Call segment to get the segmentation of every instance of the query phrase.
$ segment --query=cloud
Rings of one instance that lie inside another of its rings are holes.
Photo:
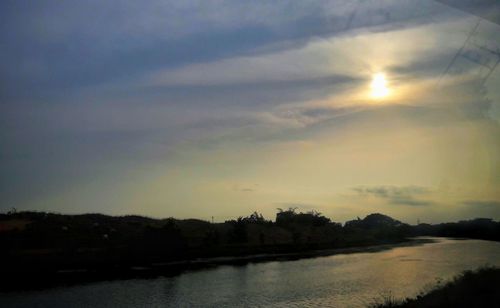
[[[250,193],[256,192],[259,186],[258,184],[247,185],[235,184],[234,186],[233,184],[232,190],[237,192]]]
[[[401,25],[426,22],[431,16],[444,14],[432,8],[436,5],[430,0],[420,5],[422,11],[411,9],[417,5],[411,0],[396,0],[380,2],[367,2],[338,0],[334,1],[318,0],[304,2],[288,1],[273,2],[261,1],[151,1],[139,4],[134,1],[94,1],[57,3],[53,1],[42,0],[33,5],[20,2],[0,3],[0,42],[10,47],[3,50],[0,62],[2,84],[8,83],[2,94],[11,99],[52,97],[62,90],[69,91],[111,82],[123,85],[146,74],[153,74],[160,69],[174,71],[182,67],[194,67],[201,63],[219,62],[226,63],[230,58],[269,53],[271,49],[278,50],[294,49],[314,39],[344,34],[348,31],[363,29],[382,31],[404,27]],[[190,72],[176,72],[175,75],[183,78],[180,82],[193,77]],[[234,75],[225,69],[227,78]]]
[[[472,216],[476,217],[480,216],[497,218],[500,217],[500,200],[468,200],[461,202],[465,207],[463,210],[467,216]]]
[[[35,3],[0,2],[0,45],[5,45],[0,58],[0,149],[0,193],[5,202],[33,208],[33,201],[67,191],[75,192],[65,200],[79,200],[82,205],[92,194],[135,195],[141,204],[158,197],[158,203],[190,204],[195,208],[213,199],[206,192],[192,193],[191,179],[205,177],[211,182],[227,175],[235,178],[228,182],[252,183],[275,179],[258,190],[249,183],[238,188],[251,203],[269,204],[276,200],[317,200],[294,189],[308,172],[318,178],[314,184],[320,187],[334,180],[337,187],[351,187],[360,183],[374,183],[381,173],[393,174],[390,183],[424,183],[442,176],[439,172],[447,162],[454,162],[449,170],[469,170],[474,163],[491,162],[486,171],[498,176],[498,130],[476,125],[456,132],[447,128],[452,121],[465,128],[458,116],[463,114],[477,122],[490,107],[487,100],[480,100],[472,85],[457,90],[456,86],[444,94],[450,104],[437,106],[438,99],[425,98],[420,83],[439,74],[463,43],[471,21],[455,10],[434,10],[443,6],[432,1],[396,0],[381,1],[315,0],[305,2],[289,1],[150,1],[140,4],[133,1],[94,1],[58,3],[42,0]],[[414,91],[384,106],[349,96],[366,90],[372,71],[385,69],[396,94],[400,84],[412,86]],[[361,193],[395,204],[414,206],[430,205],[424,192],[371,188]],[[163,187],[152,194],[140,184],[151,181]],[[171,178],[184,190],[169,191],[163,183]],[[237,158],[226,174],[218,166],[227,166],[226,156]],[[173,173],[180,166],[195,170],[191,175]],[[280,195],[275,191],[263,194],[276,183],[284,187]],[[61,200],[48,198],[47,204],[65,206]],[[220,204],[243,202],[240,193],[237,200],[223,199]],[[486,149],[489,160],[475,154],[478,149]],[[126,178],[135,183],[125,190],[122,181]],[[457,143],[441,142],[448,133]],[[398,168],[412,171],[399,177]],[[104,199],[96,198],[89,203],[100,205]],[[328,186],[316,195],[332,193]],[[484,141],[484,147],[465,140]],[[156,180],[154,172],[167,174]],[[440,125],[440,130],[429,130],[432,125]],[[123,208],[123,203],[115,202],[113,206]],[[463,158],[450,160],[462,152]],[[165,212],[178,210],[167,206]],[[316,203],[328,204],[326,198]],[[389,152],[399,157],[386,157]]]
[[[496,0],[462,0],[458,1],[454,0],[435,0],[437,1],[455,8],[462,10],[467,13],[477,15],[490,21],[496,23],[500,25],[500,3]]]
[[[401,196],[406,196],[416,194],[427,194],[431,191],[428,188],[419,186],[404,186],[400,187],[396,186],[380,186],[368,187],[362,186],[353,188],[353,190],[361,194],[370,194],[375,195],[380,197]]]
[[[370,187],[362,186],[352,188],[358,195],[363,197],[372,196],[383,199],[387,200],[390,204],[410,206],[427,206],[435,204],[435,203],[431,201],[418,199],[419,196],[428,195],[433,191],[426,187],[416,186],[374,186]]]
[[[282,43],[283,48],[273,49],[264,48],[266,52],[245,53],[211,61],[197,62],[173,68],[167,66],[148,73],[140,83],[149,86],[170,86],[193,85],[201,86],[214,85],[255,84],[253,83],[313,80],[335,76],[358,79],[370,75],[369,71],[382,67],[397,67],[403,63],[407,66],[411,66],[412,74],[415,67],[420,69],[422,65],[421,61],[428,58],[443,62],[443,57],[450,58],[450,48],[453,54],[462,42],[448,41],[440,42],[436,48],[431,49],[423,47],[436,43],[440,38],[440,31],[436,31],[435,24],[405,28],[400,26],[373,33],[373,29],[366,29],[346,35],[332,34],[328,36],[312,37],[305,43],[298,45],[293,45]],[[425,67],[436,75],[437,70],[434,62]],[[373,50],[370,46],[384,44],[384,50]],[[443,50],[447,50],[448,54],[444,54]]]
[[[394,204],[404,205],[411,206],[427,206],[435,204],[436,203],[432,201],[422,200],[418,200],[414,199],[411,197],[407,197],[405,198],[395,198],[391,199],[391,203]]]
[[[496,208],[500,209],[500,201],[490,200],[485,201],[483,200],[466,200],[468,201],[464,201],[461,203],[467,206],[481,208],[485,208],[489,209],[492,208]]]

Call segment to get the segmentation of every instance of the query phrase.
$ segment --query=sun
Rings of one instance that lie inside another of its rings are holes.
[[[383,98],[389,95],[389,90],[387,86],[387,81],[385,75],[382,73],[377,73],[373,75],[373,76],[371,84],[371,96],[374,98],[378,99]]]

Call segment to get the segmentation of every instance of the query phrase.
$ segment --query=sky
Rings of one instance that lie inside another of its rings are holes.
[[[481,217],[500,219],[500,66],[495,69],[500,52],[500,15],[495,1],[481,0],[482,6],[454,7],[433,0],[227,1],[22,1],[5,0],[0,5],[0,211],[31,210],[70,213],[98,212],[113,215],[136,214],[157,217],[195,218],[222,221],[257,211],[272,220],[278,208],[296,207],[300,211],[317,210],[339,223],[377,211],[409,223],[453,221]],[[467,5],[472,1],[461,0],[456,3]]]

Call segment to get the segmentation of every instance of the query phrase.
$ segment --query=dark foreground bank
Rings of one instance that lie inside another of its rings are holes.
[[[422,294],[414,298],[399,301],[391,298],[385,299],[383,303],[373,304],[373,308],[434,308],[449,307],[462,308],[479,307],[483,308],[494,307],[499,307],[500,303],[500,268],[492,267],[488,267],[473,271],[466,271],[461,274],[448,283],[442,286],[438,286],[433,290],[425,294]]]
[[[62,284],[76,284],[89,281],[175,275],[185,270],[222,264],[237,264],[262,261],[309,257],[334,253],[343,249],[356,249],[360,247],[387,245],[407,242],[408,238],[420,235],[443,235],[434,231],[447,231],[447,236],[458,236],[489,239],[499,238],[500,223],[486,219],[479,219],[440,226],[411,226],[382,214],[371,214],[362,219],[351,220],[343,225],[335,222],[315,211],[300,213],[292,209],[278,211],[275,221],[266,220],[258,213],[221,223],[215,223],[194,219],[156,219],[138,216],[110,216],[98,214],[67,215],[39,212],[14,212],[0,215],[0,246],[3,252],[0,256],[0,291],[41,288]]]
[[[310,250],[305,250],[292,252],[252,254],[251,255],[204,258],[167,262],[162,262],[138,265],[117,265],[98,268],[94,267],[73,269],[48,270],[42,267],[31,272],[24,272],[14,271],[6,273],[0,283],[0,292],[37,290],[60,286],[70,286],[103,281],[134,279],[150,279],[160,277],[172,277],[187,271],[201,270],[223,265],[244,266],[250,263],[277,261],[287,261],[328,256],[337,254],[366,253],[374,253],[399,247],[415,246],[435,242],[430,238],[411,238],[404,241],[387,244],[361,246],[345,248]]]

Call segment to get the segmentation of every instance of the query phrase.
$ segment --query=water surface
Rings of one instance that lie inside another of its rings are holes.
[[[69,287],[63,287],[40,291],[20,292],[1,295],[0,306],[7,307],[207,307],[363,307],[384,295],[399,297],[414,296],[419,292],[433,286],[441,280],[446,281],[463,270],[476,268],[487,264],[500,266],[500,243],[480,240],[464,240],[436,239],[435,243],[395,248],[378,252],[343,254],[301,260],[258,263],[241,266],[221,266],[211,269],[183,273],[175,277],[105,282]]]

